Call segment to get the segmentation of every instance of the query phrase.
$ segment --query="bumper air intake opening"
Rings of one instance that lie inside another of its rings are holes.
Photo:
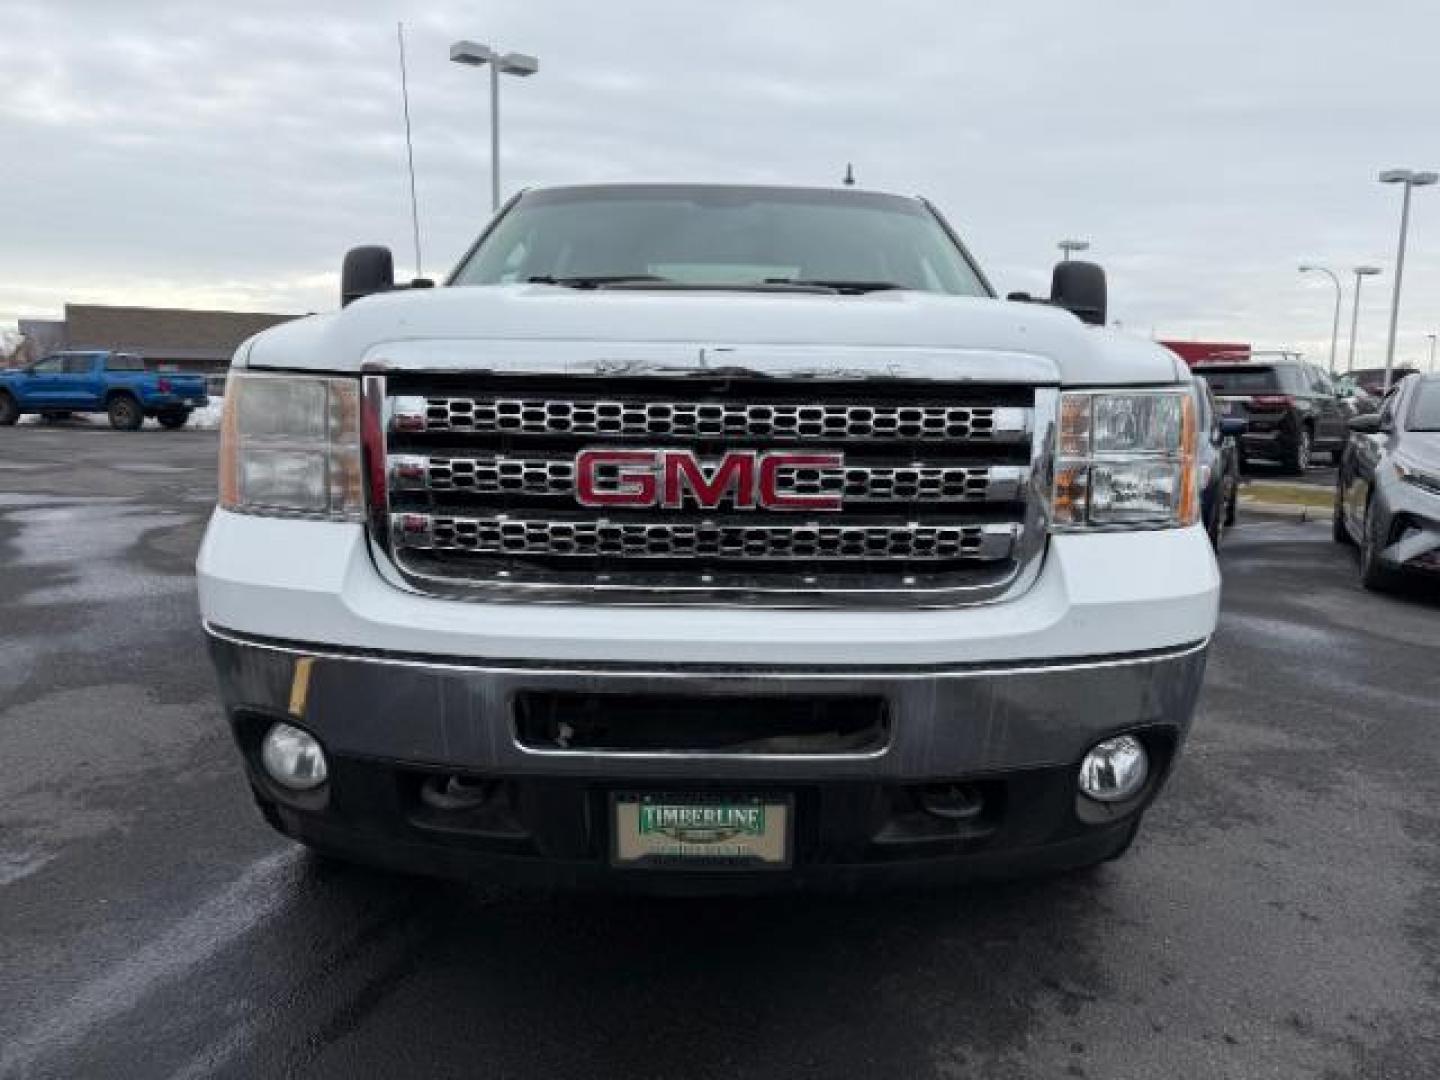
[[[855,755],[883,752],[890,739],[890,722],[883,698],[836,696],[731,697],[533,692],[517,696],[514,716],[517,742],[524,748],[540,752],[637,752],[755,755]]]
[[[530,834],[522,820],[513,784],[505,781],[447,773],[402,773],[402,798],[408,809],[409,823],[417,828],[511,841],[528,841]]]
[[[885,793],[888,802],[882,824],[872,839],[878,845],[898,845],[980,839],[992,834],[1002,821],[1006,799],[1005,782],[1000,780],[944,782],[888,788]]]

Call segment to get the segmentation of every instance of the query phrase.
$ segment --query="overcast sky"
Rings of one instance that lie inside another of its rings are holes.
[[[504,187],[623,178],[835,184],[851,160],[862,186],[931,196],[954,221],[999,288],[1045,291],[1057,238],[1084,237],[1111,274],[1112,316],[1137,333],[1264,342],[1327,356],[1334,288],[1295,266],[1316,259],[1347,273],[1342,362],[1353,264],[1383,264],[1361,307],[1360,357],[1382,360],[1400,193],[1374,180],[1380,167],[1440,167],[1440,5],[1430,0],[1087,0],[1030,0],[1023,4],[894,0],[487,0],[288,0],[224,4],[137,0],[0,0],[0,328],[21,317],[59,317],[64,301],[206,306],[300,312],[333,307],[342,250],[364,241],[390,244],[404,273],[413,267],[394,25],[406,21],[425,272],[443,274],[482,225],[489,205],[486,85],[482,72],[447,62],[448,43],[461,36],[540,56],[540,75],[503,84]],[[1440,327],[1440,186],[1416,193],[1400,340],[1402,356],[1423,356],[1426,332]]]

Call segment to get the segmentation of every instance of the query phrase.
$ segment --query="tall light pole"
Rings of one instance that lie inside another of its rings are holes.
[[[1385,184],[1399,183],[1404,185],[1401,219],[1386,357],[1386,366],[1383,391],[1388,392],[1391,384],[1406,246],[1412,189],[1418,186],[1428,186],[1440,181],[1440,174],[1433,172],[1421,172],[1408,169],[1393,169],[1380,172],[1378,179]]]
[[[1371,266],[1359,266],[1354,268],[1355,280],[1355,287],[1347,362],[1347,371],[1353,371],[1354,367],[1355,350],[1362,282],[1364,277],[1378,275],[1382,272],[1380,268]]]
[[[513,52],[501,54],[489,46],[468,41],[457,41],[450,48],[450,61],[472,66],[490,66],[492,213],[500,207],[500,192],[499,74],[529,76],[538,72],[538,59],[532,56]]]
[[[1062,261],[1069,261],[1070,257],[1072,253],[1080,253],[1089,249],[1090,243],[1087,241],[1075,239],[1063,239],[1058,242],[1057,246],[1062,252]]]
[[[1431,333],[1425,334],[1429,341],[1429,349],[1428,370],[1433,373],[1436,369],[1435,364],[1437,333]]]
[[[1299,272],[1303,273],[1314,272],[1319,272],[1328,276],[1334,285],[1336,294],[1335,299],[1329,367],[1330,373],[1334,376],[1336,369],[1336,356],[1342,301],[1342,288],[1339,278],[1333,271],[1326,267],[1308,264],[1299,266]]]

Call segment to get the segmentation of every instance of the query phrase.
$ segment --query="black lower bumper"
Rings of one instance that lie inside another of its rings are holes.
[[[254,792],[264,815],[279,831],[325,854],[399,872],[478,880],[546,890],[606,890],[668,895],[702,895],[921,886],[969,880],[1057,872],[1099,862],[1125,849],[1159,783],[1122,810],[1086,822],[1077,817],[1073,769],[1035,770],[981,781],[991,802],[981,820],[959,823],[926,817],[907,789],[848,783],[793,787],[782,792],[795,806],[792,863],[786,870],[615,868],[610,859],[609,783],[566,778],[502,783],[504,810],[468,820],[457,812],[449,822],[414,798],[416,771],[388,763],[337,762],[330,797],[322,808],[303,807],[258,776]],[[751,786],[747,794],[783,794]],[[714,790],[699,781],[689,791]]]
[[[896,672],[698,671],[498,666],[324,651],[215,633],[211,640],[225,704],[262,812],[281,831],[313,847],[352,859],[401,870],[558,888],[610,887],[667,893],[750,892],[812,887],[839,888],[1056,870],[1096,862],[1122,848],[1163,783],[1188,728],[1205,663],[1204,643],[1156,654],[1063,662]],[[621,868],[612,862],[613,798],[650,793],[689,796],[773,796],[793,806],[788,865],[785,870]],[[1076,771],[1093,743],[1123,731],[1141,738],[1152,760],[1151,776],[1141,791],[1121,805],[1102,805],[1078,794]],[[306,728],[324,744],[331,767],[327,784],[299,795],[275,784],[260,765],[260,740],[277,720]],[[668,726],[645,712],[647,694],[675,716],[684,747],[657,746]],[[933,811],[935,789],[960,790],[969,811],[951,818]],[[456,806],[434,799],[434,789],[453,782],[484,796]],[[784,728],[783,737],[739,750],[730,744],[768,726]],[[590,739],[584,748],[550,742],[561,726],[569,739]],[[596,722],[609,708],[617,725]]]

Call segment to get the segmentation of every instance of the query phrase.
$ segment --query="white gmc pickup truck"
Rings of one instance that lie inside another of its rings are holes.
[[[685,892],[831,886],[1084,867],[1122,854],[1175,762],[1191,720],[1217,615],[1218,571],[1198,517],[1195,401],[1188,371],[1167,349],[1106,331],[1104,272],[1086,262],[1057,265],[1050,298],[1001,300],[936,209],[919,199],[862,191],[692,185],[603,185],[526,191],[503,208],[442,287],[397,286],[384,248],[358,248],[346,257],[342,310],[269,329],[238,349],[226,393],[219,502],[197,561],[201,606],[225,707],[261,812],[278,830],[322,852],[403,870],[549,884]]]

